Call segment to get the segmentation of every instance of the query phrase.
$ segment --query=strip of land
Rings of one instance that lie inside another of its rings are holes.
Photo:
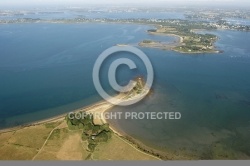
[[[159,158],[147,152],[143,151],[123,137],[121,133],[115,129],[115,126],[109,127],[112,131],[110,139],[107,141],[102,141],[96,145],[94,150],[90,149],[89,143],[89,139],[83,139],[84,129],[75,127],[73,129],[68,126],[68,121],[64,120],[66,115],[55,118],[49,119],[39,122],[34,123],[24,127],[13,128],[8,130],[0,130],[0,159],[3,160],[159,160]],[[123,102],[140,98],[146,95],[150,90],[146,88],[144,89],[138,88],[130,92],[117,95],[113,100],[116,102]],[[75,113],[82,111],[89,113],[97,113],[95,112],[103,113],[113,107],[115,106],[107,101],[103,101],[86,108],[76,110]],[[94,127],[96,127],[107,124],[106,118],[93,117]],[[89,135],[91,136],[90,140],[93,141],[92,139],[93,135]]]

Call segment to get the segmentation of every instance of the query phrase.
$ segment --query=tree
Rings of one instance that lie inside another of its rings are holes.
[[[82,140],[84,141],[88,140],[88,136],[84,133],[82,135]]]
[[[67,123],[69,130],[75,130],[76,128],[75,127],[77,126],[72,125],[71,121],[68,121]]]
[[[96,146],[97,146],[97,144],[89,143],[88,145],[88,149],[93,152],[94,151]]]
[[[100,126],[99,125],[95,125],[94,127],[93,125],[93,133],[98,133],[100,129]]]
[[[106,132],[110,131],[109,124],[107,123],[103,125],[99,128],[102,130],[106,131]]]
[[[84,127],[84,126],[81,122],[78,126],[79,129],[83,129]]]
[[[96,142],[107,142],[109,138],[109,137],[105,131],[103,131],[99,134],[98,135],[95,139]]]
[[[78,119],[74,118],[75,119],[71,120],[71,123],[74,125],[78,126],[80,122]]]

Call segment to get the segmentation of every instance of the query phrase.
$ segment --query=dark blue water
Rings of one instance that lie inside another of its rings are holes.
[[[220,38],[216,45],[220,49],[225,51],[221,54],[189,55],[155,49],[141,48],[149,57],[153,64],[156,75],[153,88],[154,93],[139,104],[128,107],[117,107],[112,111],[178,111],[182,113],[182,119],[173,121],[167,120],[123,120],[111,122],[129,134],[147,144],[163,151],[177,152],[181,155],[193,156],[195,158],[203,158],[208,159],[223,156],[230,158],[249,158],[250,152],[249,140],[250,136],[250,58],[249,50],[250,33],[230,31],[215,31]],[[171,41],[175,38],[147,35],[146,30],[153,27],[143,25],[109,24],[12,24],[0,26],[0,120],[1,128],[13,126],[62,114],[77,108],[91,104],[101,99],[95,90],[92,80],[92,68],[99,54],[108,47],[121,43],[136,45],[140,40],[148,39]],[[119,75],[121,82],[125,82],[132,77],[145,74],[144,68],[135,72],[129,72],[125,66]],[[107,67],[114,58],[133,56],[122,53],[118,56],[111,57],[106,63]],[[105,89],[110,90],[107,80],[103,79]],[[139,60],[134,57],[139,66],[143,66]]]
[[[145,26],[131,25],[86,24],[75,24],[70,25],[60,24],[15,24],[11,25],[1,25],[0,40],[0,93],[0,101],[1,127],[5,127],[24,123],[30,120],[37,120],[61,113],[67,112],[71,109],[90,104],[100,100],[93,85],[92,78],[92,71],[95,61],[101,52],[110,47],[118,43],[130,43],[135,45],[143,38],[153,38],[157,40],[165,38],[158,36],[150,36],[144,32],[150,27]],[[74,104],[65,110],[57,111],[49,111],[40,116],[35,116],[31,119],[23,118],[18,118],[15,116],[39,111],[73,103],[81,100],[80,105]],[[171,38],[167,38],[168,41],[174,40]],[[129,80],[126,76],[123,80]],[[5,120],[11,117],[14,119]],[[109,88],[106,84],[104,87]]]

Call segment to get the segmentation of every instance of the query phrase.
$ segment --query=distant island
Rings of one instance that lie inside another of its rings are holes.
[[[210,34],[198,34],[187,28],[183,28],[172,26],[164,26],[160,25],[155,29],[148,30],[148,33],[154,35],[159,35],[174,36],[178,38],[178,40],[172,43],[166,43],[159,41],[148,40],[144,40],[138,44],[140,45],[138,46],[145,47],[156,48],[166,50],[171,50],[176,51],[182,53],[220,53],[220,51],[216,50],[214,44],[217,40],[217,36]]]

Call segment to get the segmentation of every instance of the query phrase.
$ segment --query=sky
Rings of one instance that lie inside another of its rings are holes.
[[[168,6],[195,6],[199,5],[204,6],[237,6],[250,7],[250,0],[0,0],[0,8],[9,7],[28,7],[32,6],[36,7],[43,6],[74,6],[83,5],[81,6],[88,5],[101,5],[107,4],[105,5],[111,4],[120,5],[124,4],[137,5],[151,5],[158,6],[156,5],[163,6],[161,5]]]

